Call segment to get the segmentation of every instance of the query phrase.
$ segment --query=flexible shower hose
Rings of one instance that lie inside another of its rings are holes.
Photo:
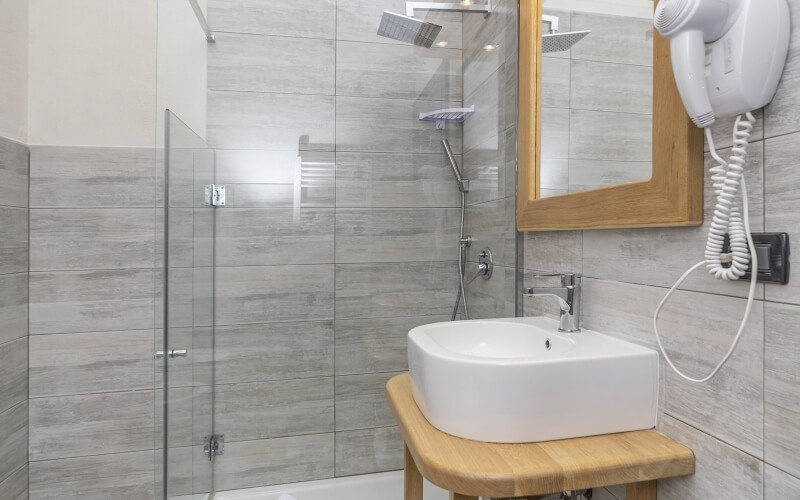
[[[464,231],[465,223],[466,191],[461,191],[461,217],[459,239],[459,259],[458,257],[459,286],[456,299],[451,318],[454,322],[458,313],[459,305],[463,298],[464,319],[469,321],[469,314],[464,281],[465,267],[464,263],[465,257]]]

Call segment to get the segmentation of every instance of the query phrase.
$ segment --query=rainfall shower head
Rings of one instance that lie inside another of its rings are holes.
[[[551,34],[546,34],[542,36],[542,52],[544,53],[559,52],[569,50],[574,45],[581,40],[591,32],[589,29],[585,31],[580,31]]]
[[[377,34],[386,37],[419,46],[430,48],[441,30],[442,26],[431,23],[421,21],[414,18],[405,16],[388,11],[384,11]]]

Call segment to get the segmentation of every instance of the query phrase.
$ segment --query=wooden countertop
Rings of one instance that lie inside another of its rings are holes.
[[[694,456],[691,450],[654,430],[639,431],[537,443],[511,444],[490,443],[467,440],[447,434],[433,427],[422,414],[412,397],[410,375],[406,373],[392,378],[386,386],[389,403],[403,435],[407,448],[423,477],[442,488],[465,495],[492,497],[512,497],[548,494],[556,492],[647,481],[670,477],[694,474]]]

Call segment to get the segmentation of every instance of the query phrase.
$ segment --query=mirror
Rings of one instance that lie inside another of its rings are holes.
[[[703,133],[692,124],[682,106],[672,75],[668,41],[652,31],[652,3],[632,0],[620,11],[620,1],[546,0],[521,0],[520,55],[520,108],[518,226],[519,231],[599,228],[698,225],[702,223],[703,161]]]

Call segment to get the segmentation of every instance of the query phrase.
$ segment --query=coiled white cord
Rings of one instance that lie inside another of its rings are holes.
[[[732,355],[740,340],[749,317],[756,291],[758,262],[750,229],[746,184],[743,173],[747,148],[755,117],[748,112],[744,120],[741,115],[737,117],[734,129],[732,154],[729,162],[725,162],[716,151],[710,128],[705,128],[705,133],[712,156],[718,164],[711,169],[717,201],[705,251],[705,260],[698,263],[685,272],[671,288],[662,300],[654,313],[653,324],[657,342],[661,351],[670,367],[681,377],[691,382],[700,383],[706,382],[715,376]],[[747,303],[742,321],[732,344],[726,354],[708,376],[698,379],[687,376],[676,367],[667,353],[660,339],[657,323],[660,312],[669,299],[690,274],[700,267],[706,265],[710,273],[719,279],[737,280],[744,275],[751,260],[753,269]],[[731,254],[722,254],[725,233],[729,235]],[[735,199],[740,186],[742,194],[742,210],[741,213]],[[730,262],[730,268],[723,267],[723,262]]]

